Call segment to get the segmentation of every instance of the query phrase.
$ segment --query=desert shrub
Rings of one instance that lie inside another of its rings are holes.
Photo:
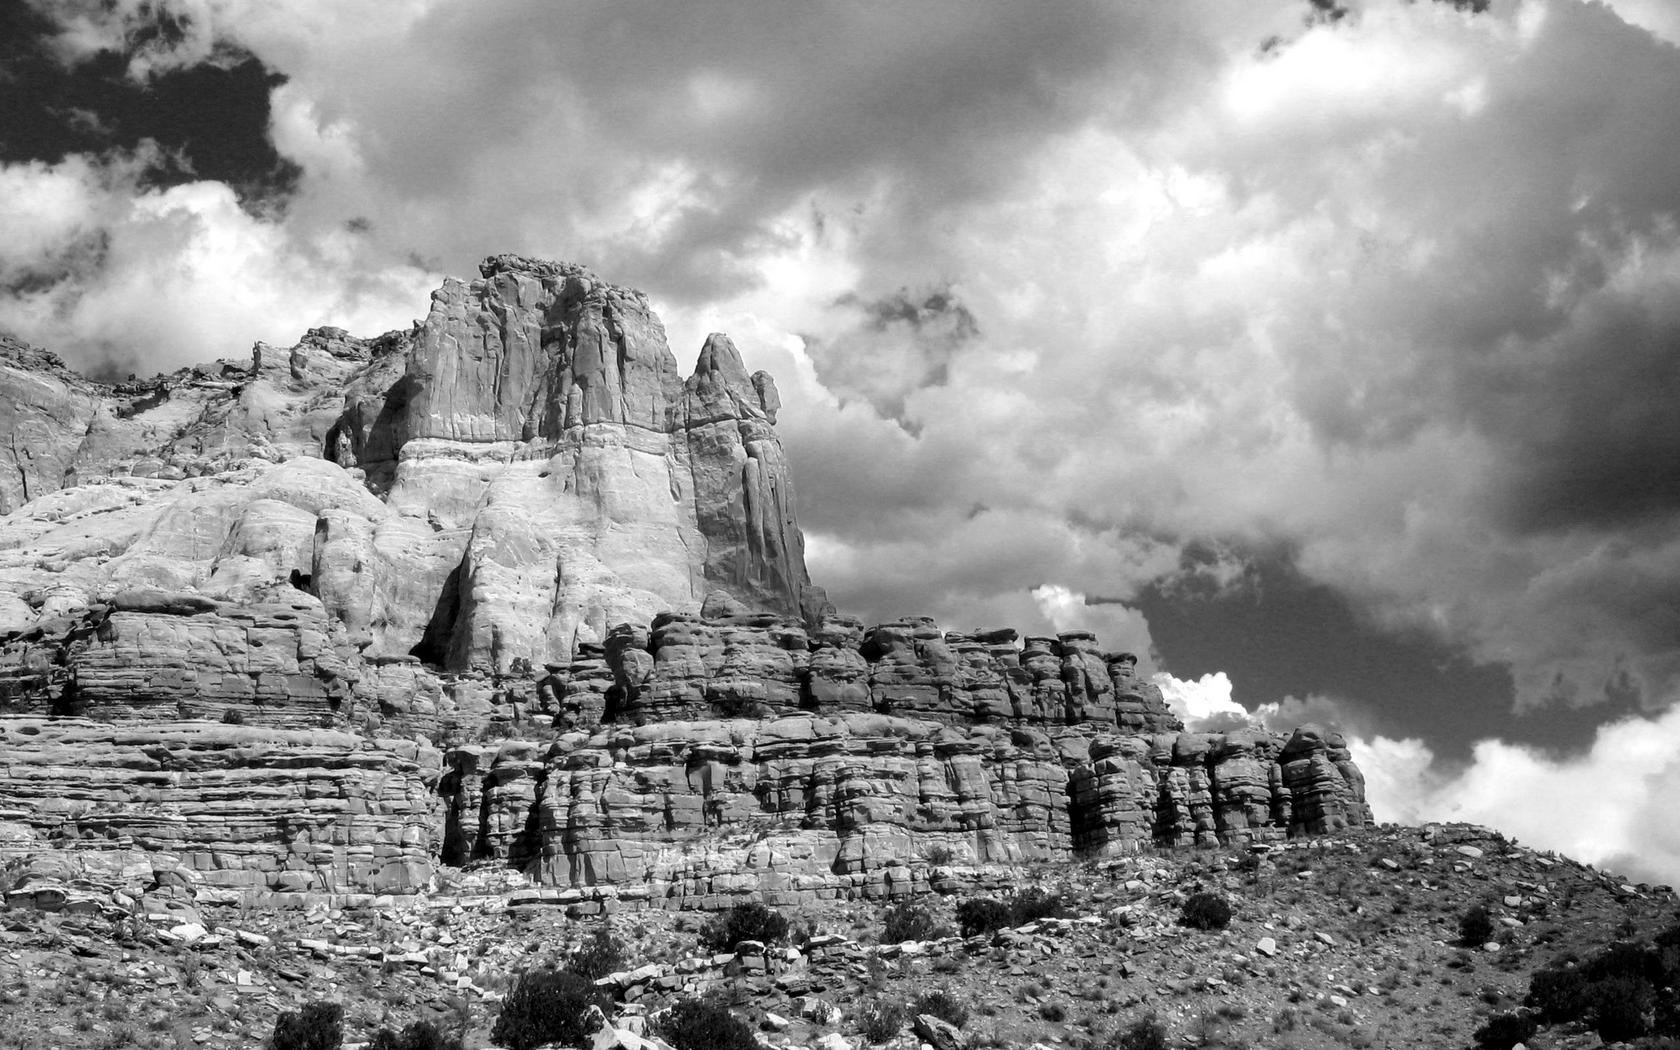
[[[1045,1020],[1054,1023],[1061,1023],[1067,1019],[1068,1011],[1063,1004],[1054,1001],[1041,1003],[1038,1014]]]
[[[1168,1040],[1166,1028],[1154,1017],[1150,1016],[1138,1019],[1119,1033],[1113,1045],[1113,1050],[1168,1050]]]
[[[738,1018],[722,1003],[712,999],[690,998],[676,1002],[659,1022],[660,1035],[677,1050],[761,1050],[750,1027]]]
[[[604,925],[596,928],[592,935],[571,954],[566,965],[566,970],[593,981],[625,968],[622,948],[613,936],[609,928]]]
[[[957,916],[963,937],[968,937],[1006,927],[1022,925],[1040,919],[1065,915],[1067,910],[1061,895],[1048,893],[1035,888],[1024,891],[1003,902],[994,898],[973,898],[964,901],[957,907]]]
[[[757,902],[751,902],[734,907],[727,912],[708,921],[700,932],[702,943],[716,951],[728,951],[744,940],[758,941],[767,945],[783,941],[788,934],[789,924],[785,917]]]
[[[931,909],[921,906],[902,904],[888,910],[885,917],[881,939],[883,944],[895,944],[907,941],[925,941],[937,939],[950,932],[942,926]]]
[[[886,1043],[899,1034],[907,1019],[907,1012],[902,1004],[886,1000],[877,999],[866,1002],[861,1008],[857,1016],[858,1027],[865,1040],[870,1043]]]
[[[1606,947],[1585,964],[1582,971],[1586,980],[1594,983],[1614,977],[1625,977],[1657,984],[1663,982],[1665,975],[1660,954],[1654,946],[1619,941]]]
[[[399,1033],[389,1029],[381,1029],[375,1033],[366,1050],[462,1050],[463,1042],[459,1035],[449,1036],[430,1021],[421,1020],[408,1025]]]
[[[1066,908],[1060,894],[1052,894],[1036,888],[1022,891],[1010,900],[1011,925],[1020,925],[1044,918],[1061,916],[1066,912]]]
[[[522,973],[504,1001],[501,1012],[491,1033],[491,1041],[512,1050],[527,1050],[547,1042],[577,1043],[592,1035],[582,1018],[590,1005],[610,1006],[610,999],[594,985],[592,979],[569,971],[535,970]]]
[[[956,911],[961,933],[965,938],[989,932],[1010,925],[1011,911],[1007,904],[993,898],[971,898],[960,902]]]
[[[941,987],[920,994],[914,1002],[912,1012],[917,1015],[928,1014],[939,1018],[959,1028],[963,1027],[969,1016],[969,1006],[948,989]]]
[[[225,708],[221,718],[221,723],[229,725],[243,725],[245,722],[245,717],[242,711],[236,708]]]
[[[1487,943],[1493,935],[1494,930],[1492,918],[1485,905],[1477,904],[1466,910],[1460,918],[1459,927],[1459,942],[1470,947]]]
[[[1189,897],[1182,906],[1180,921],[1182,925],[1199,930],[1213,930],[1224,929],[1228,924],[1232,916],[1232,910],[1227,900],[1221,895],[1201,891]]]
[[[937,844],[929,849],[926,855],[927,863],[934,865],[946,865],[952,862],[955,856],[953,851],[950,847],[943,844]]]
[[[1648,1027],[1645,1014],[1652,1004],[1654,989],[1644,980],[1624,975],[1616,975],[1594,983],[1591,990],[1593,1027],[1603,1042],[1608,1043],[1632,1039],[1646,1033]]]
[[[322,1001],[305,1003],[300,1010],[283,1012],[277,1019],[269,1044],[270,1050],[340,1050],[343,1039],[342,1025],[343,1005]]]
[[[1495,1014],[1473,1033],[1477,1050],[1511,1050],[1516,1044],[1525,1042],[1534,1035],[1538,1027],[1534,1017],[1524,1012],[1509,1012]]]
[[[1524,1000],[1525,1005],[1535,1010],[1540,1020],[1548,1024],[1562,1023],[1582,1017],[1587,1005],[1587,983],[1581,972],[1575,969],[1547,968],[1535,972],[1530,980],[1529,990]]]

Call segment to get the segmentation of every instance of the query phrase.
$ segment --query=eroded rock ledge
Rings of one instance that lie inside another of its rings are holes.
[[[803,896],[890,896],[927,888],[931,860],[986,865],[1133,852],[1142,846],[1261,842],[1370,823],[1361,777],[1340,736],[1306,725],[1287,738],[1262,732],[1123,734],[1093,727],[957,726],[872,713],[748,720],[655,723],[570,734],[550,743],[511,741],[452,749],[440,789],[446,808],[442,855],[445,862],[504,861],[560,887],[600,886],[680,906],[718,906],[744,893],[792,902]]]

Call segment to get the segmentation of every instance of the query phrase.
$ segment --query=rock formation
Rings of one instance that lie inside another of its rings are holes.
[[[1096,726],[954,725],[875,714],[800,715],[764,720],[662,722],[564,735],[548,745],[512,741],[453,749],[441,790],[447,810],[444,856],[452,864],[492,858],[525,867],[543,883],[563,887],[634,886],[640,895],[683,906],[716,906],[743,892],[772,892],[789,904],[804,896],[891,896],[928,879],[930,857],[969,866],[1136,852],[1139,847],[1267,841],[1369,823],[1361,780],[1340,737],[1313,728],[1286,740],[1262,733],[1126,735]]]
[[[1019,639],[1013,630],[949,633],[920,617],[867,627],[834,611],[807,576],[788,463],[774,429],[780,401],[769,375],[749,374],[727,336],[710,335],[685,380],[644,297],[571,265],[496,255],[473,281],[447,280],[415,327],[367,341],[321,327],[287,349],[258,344],[250,362],[222,362],[110,387],[81,378],[45,352],[0,339],[0,854],[49,848],[85,856],[139,851],[208,885],[279,892],[400,892],[424,886],[437,864],[507,863],[552,886],[618,891],[685,906],[741,894],[893,894],[928,885],[930,848],[979,864],[1319,832],[1368,821],[1359,775],[1339,738],[1311,726],[1286,739],[1256,732],[1186,735],[1127,653],[1105,653],[1088,633]]]

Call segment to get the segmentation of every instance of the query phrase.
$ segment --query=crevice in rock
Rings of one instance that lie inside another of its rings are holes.
[[[409,654],[428,666],[441,667],[446,665],[452,640],[460,613],[462,583],[468,559],[463,553],[463,558],[446,579],[433,612],[419,642],[412,647]]]

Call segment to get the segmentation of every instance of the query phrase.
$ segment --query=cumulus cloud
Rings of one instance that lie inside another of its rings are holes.
[[[1680,797],[1680,709],[1653,718],[1633,717],[1599,727],[1590,749],[1576,756],[1559,757],[1494,739],[1477,742],[1470,764],[1458,770],[1440,769],[1430,748],[1417,738],[1354,738],[1350,743],[1366,779],[1367,795],[1378,820],[1413,823],[1435,820],[1463,821],[1495,827],[1532,847],[1554,850],[1619,872],[1640,881],[1680,886],[1680,833],[1671,817],[1674,800]]]
[[[1253,721],[1245,708],[1234,700],[1232,682],[1224,671],[1207,673],[1195,680],[1179,679],[1168,673],[1156,672],[1151,679],[1161,690],[1168,707],[1185,725],[1189,732],[1213,732],[1247,726]]]
[[[77,155],[57,165],[28,164],[0,166],[0,214],[8,227],[22,233],[0,251],[0,309],[11,329],[32,342],[64,350],[73,364],[106,375],[162,369],[223,357],[242,357],[258,339],[286,345],[312,325],[333,323],[371,334],[406,325],[421,308],[436,275],[410,266],[358,268],[354,240],[342,235],[299,245],[283,225],[249,215],[223,182],[196,182],[160,189],[140,189],[135,183],[144,158],[95,162]]]

